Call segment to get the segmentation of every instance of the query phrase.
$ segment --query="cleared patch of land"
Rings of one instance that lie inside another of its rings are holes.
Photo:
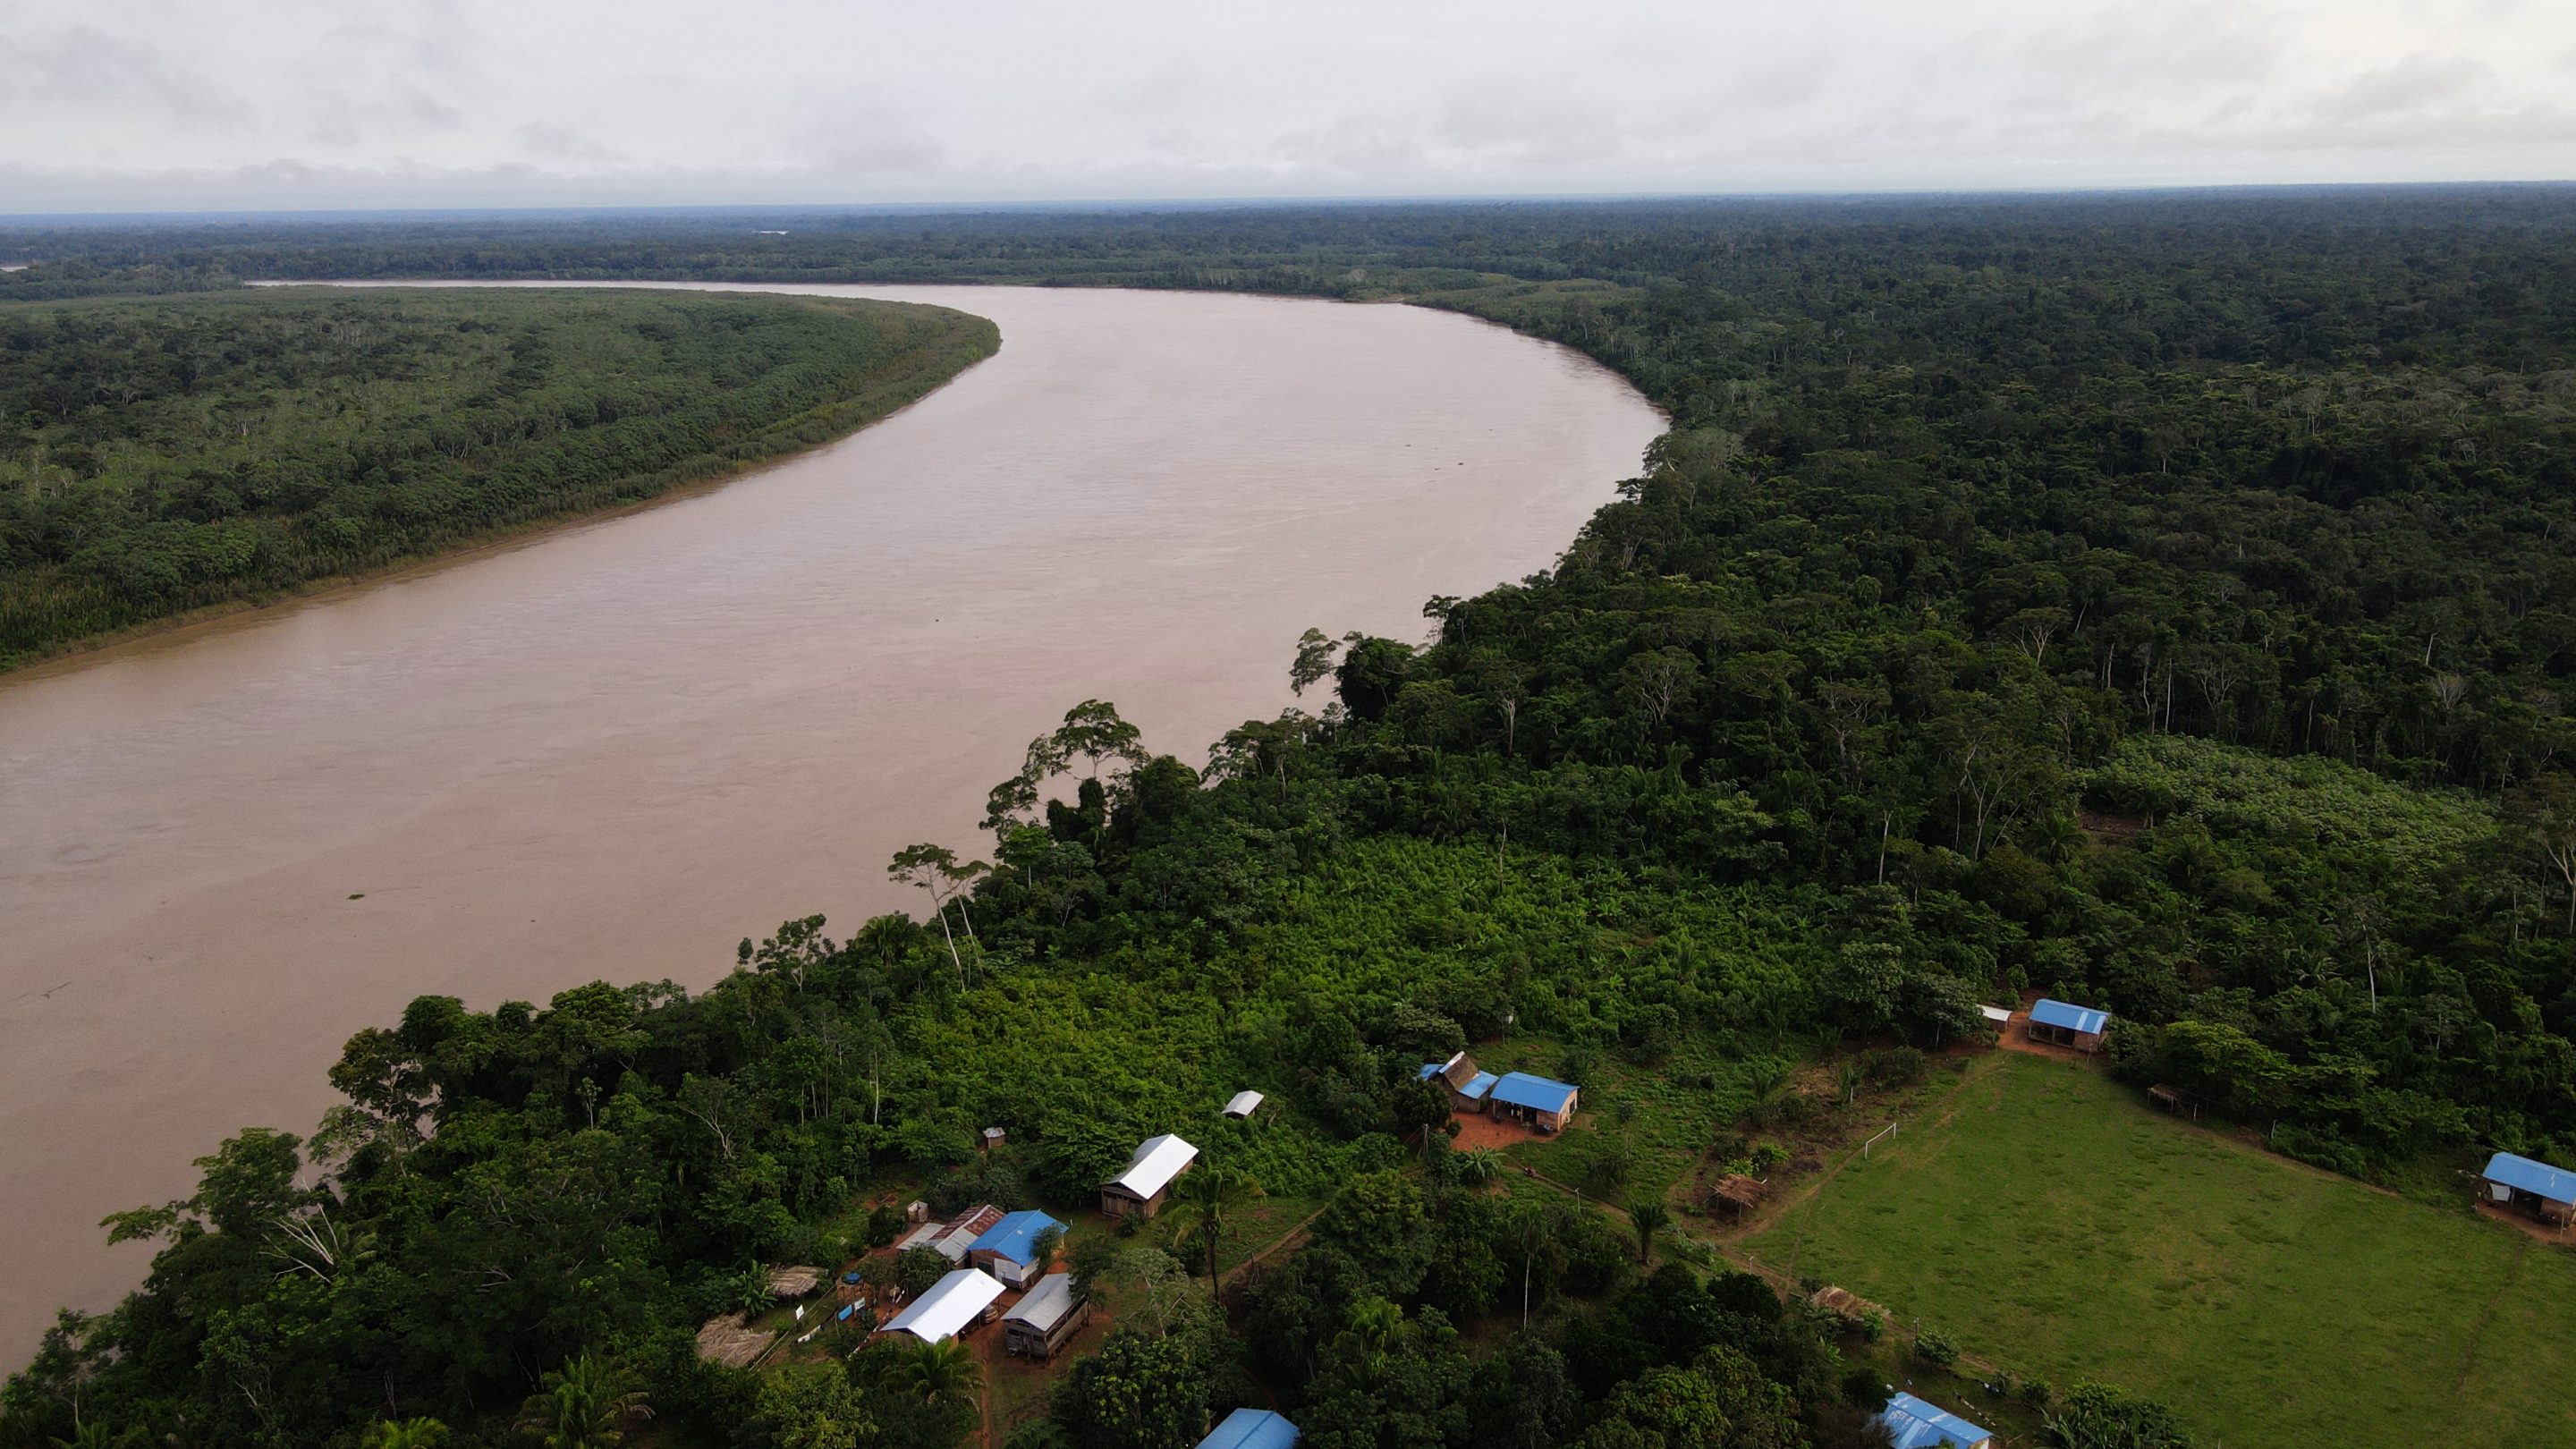
[[[1742,1247],[1768,1266],[1845,1285],[2017,1372],[2064,1383],[2095,1376],[2171,1402],[2214,1444],[2355,1449],[2365,1445],[2576,1444],[2576,1257],[2471,1217],[2406,1201],[2153,1114],[2090,1068],[2026,1056],[1985,1059],[1951,1098],[1786,1211]]]

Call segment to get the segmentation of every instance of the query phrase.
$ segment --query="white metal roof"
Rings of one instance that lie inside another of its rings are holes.
[[[1004,1317],[1004,1321],[1023,1323],[1041,1332],[1051,1332],[1074,1307],[1070,1273],[1053,1273],[1045,1276]]]
[[[884,1326],[886,1332],[907,1332],[930,1344],[945,1341],[973,1321],[1005,1291],[1002,1283],[979,1270],[969,1268],[947,1274]]]
[[[1982,1004],[1978,1009],[1985,1020],[2000,1024],[2009,1022],[2012,1012],[2007,1008]]]
[[[1140,1198],[1150,1198],[1165,1187],[1195,1160],[1199,1150],[1174,1134],[1163,1134],[1145,1140],[1137,1149],[1124,1171],[1110,1183]]]
[[[946,1224],[932,1222],[919,1225],[906,1234],[895,1246],[898,1252],[928,1246],[946,1230]]]
[[[1248,1116],[1258,1108],[1264,1100],[1264,1095],[1257,1091],[1247,1090],[1236,1093],[1229,1101],[1224,1110],[1226,1116],[1239,1118]]]

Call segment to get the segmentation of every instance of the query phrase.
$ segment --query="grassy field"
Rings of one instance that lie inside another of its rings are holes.
[[[1768,1265],[1843,1285],[1951,1335],[1965,1351],[2062,1385],[2094,1376],[2170,1401],[2212,1445],[2329,1449],[2576,1442],[2576,1256],[2471,1216],[2407,1202],[2157,1115],[2085,1066],[2001,1053],[1982,1062],[1956,1094],[1864,1161],[1853,1162],[1741,1246]]]

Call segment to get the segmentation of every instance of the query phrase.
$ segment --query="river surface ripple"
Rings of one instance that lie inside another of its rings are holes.
[[[995,319],[1003,350],[918,405],[854,437],[722,486],[388,579],[140,641],[0,681],[0,1221],[0,1364],[20,1364],[59,1303],[101,1308],[139,1277],[146,1250],[104,1247],[101,1215],[192,1190],[190,1160],[247,1123],[306,1131],[332,1099],[323,1075],[345,1037],[430,992],[485,1006],[602,978],[708,984],[730,969],[736,939],[818,910],[846,931],[869,913],[914,906],[884,880],[887,855],[922,838],[976,851],[983,796],[1071,703],[1111,699],[1158,748],[1195,762],[1226,727],[1283,708],[1292,643],[1308,625],[1421,638],[1426,597],[1470,593],[1548,566],[1662,425],[1624,381],[1576,354],[1462,317],[1405,307],[1137,291],[821,286],[752,289],[934,301]]]

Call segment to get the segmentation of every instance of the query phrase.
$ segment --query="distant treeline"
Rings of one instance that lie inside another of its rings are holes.
[[[208,297],[97,300],[0,308],[0,669],[102,632],[386,565],[530,521],[642,499],[675,485],[838,436],[918,397],[998,345],[990,323],[948,310],[880,303],[609,292],[354,293],[265,291]]]

